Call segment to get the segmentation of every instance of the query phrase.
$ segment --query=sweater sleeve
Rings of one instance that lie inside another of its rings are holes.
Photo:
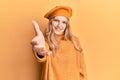
[[[35,57],[36,58],[38,62],[45,62],[46,60],[46,56],[41,57],[37,54],[39,53],[33,52]]]
[[[80,51],[77,51],[77,57],[78,63],[78,67],[81,79],[82,80],[87,80],[87,72],[85,62],[83,50],[82,50],[79,39],[76,37],[75,38],[75,39],[77,43],[77,45],[80,49]]]
[[[87,74],[86,67],[85,63],[84,56],[83,52],[79,52],[81,53],[78,53],[78,59],[79,65],[78,63],[79,67],[79,71],[81,79],[82,80],[87,80]]]
[[[47,56],[40,56],[37,52],[33,51],[33,53],[38,62],[45,62],[47,60]],[[49,50],[49,47],[47,43],[45,43],[46,49]]]

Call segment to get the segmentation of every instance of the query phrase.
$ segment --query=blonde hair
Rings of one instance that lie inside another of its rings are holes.
[[[48,24],[48,26],[45,31],[44,34],[46,42],[47,41],[50,48],[50,50],[54,51],[56,53],[59,48],[59,41],[56,34],[55,33],[51,24],[52,24],[52,19],[51,19]],[[66,28],[64,32],[62,40],[63,39],[64,40],[68,40],[72,41],[73,44],[75,49],[81,52],[82,50],[82,49],[79,44],[78,38],[74,36],[71,32],[69,21],[66,23]]]

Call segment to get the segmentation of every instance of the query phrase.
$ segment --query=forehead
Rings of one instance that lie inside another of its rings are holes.
[[[53,18],[56,19],[64,21],[68,21],[66,17],[62,16],[57,16]]]

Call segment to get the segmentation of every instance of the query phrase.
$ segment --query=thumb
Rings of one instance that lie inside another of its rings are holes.
[[[34,26],[33,26],[35,31],[37,35],[41,35],[42,33],[37,22],[34,20],[32,22]]]

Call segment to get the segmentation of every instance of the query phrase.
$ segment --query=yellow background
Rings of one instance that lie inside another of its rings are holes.
[[[34,19],[39,22],[39,24],[42,28],[43,31],[45,26],[47,26],[47,20],[43,16],[46,12],[52,8],[57,5],[64,5],[71,6],[73,9],[73,15],[71,19],[71,25],[73,33],[80,38],[80,41],[83,48],[84,49],[86,65],[87,69],[88,77],[89,80],[120,80],[120,1],[118,0],[1,0],[0,3],[0,80],[39,80],[40,65],[39,64],[34,57],[31,48],[30,42],[34,35],[33,25],[32,24],[32,20]]]

